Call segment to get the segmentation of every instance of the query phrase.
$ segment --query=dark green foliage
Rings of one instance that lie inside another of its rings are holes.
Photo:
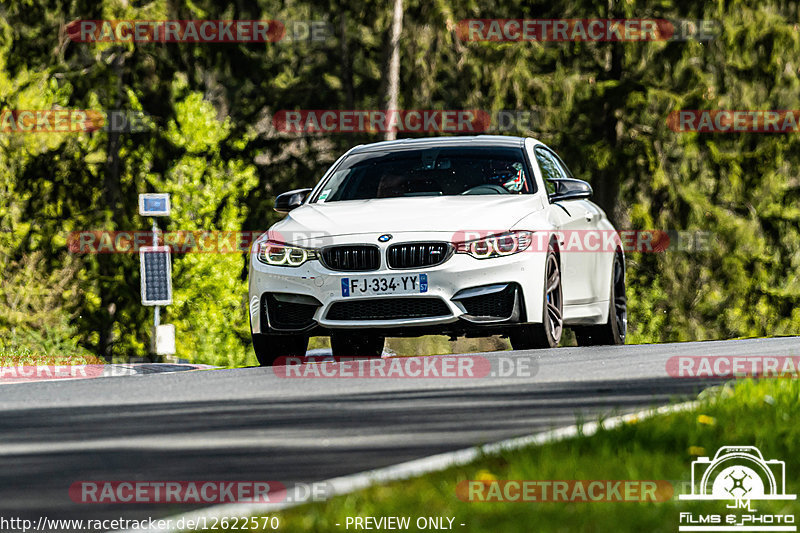
[[[70,256],[66,250],[66,233],[79,230],[142,230],[150,224],[135,213],[138,192],[171,191],[176,215],[161,224],[167,230],[263,230],[278,218],[270,207],[276,193],[313,184],[334,159],[353,144],[381,139],[380,134],[290,136],[273,130],[271,116],[281,109],[376,109],[382,107],[392,2],[221,2],[209,0],[140,2],[24,0],[0,3],[0,104],[3,109],[137,109],[154,117],[149,133],[30,135],[0,134],[0,257],[4,281],[0,296],[32,288],[10,285],[18,261],[33,261],[42,282],[67,269],[76,290],[56,307],[70,325],[60,333],[106,359],[147,355],[150,311],[139,305],[138,257],[123,254]],[[631,342],[651,342],[797,333],[800,328],[800,207],[800,148],[797,134],[678,134],[667,127],[667,115],[675,109],[800,109],[798,4],[771,1],[691,2],[540,2],[467,0],[455,2],[407,0],[402,41],[400,108],[413,109],[533,110],[540,121],[509,133],[534,136],[557,149],[576,175],[593,183],[598,201],[621,229],[686,229],[712,232],[712,250],[701,253],[634,254],[629,256]],[[193,254],[174,258],[175,303],[162,319],[177,325],[179,356],[228,366],[250,362],[243,255]],[[321,43],[217,44],[82,44],[69,41],[62,28],[73,19],[236,19],[329,20],[335,35]],[[722,33],[711,42],[573,43],[467,43],[454,33],[458,21],[470,17],[717,19]],[[12,323],[0,312],[0,342],[8,345]],[[33,322],[12,326],[37,330]]]

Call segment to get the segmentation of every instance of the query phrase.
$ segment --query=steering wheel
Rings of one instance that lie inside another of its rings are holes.
[[[510,194],[506,189],[499,185],[491,184],[482,184],[471,188],[461,193],[461,195],[478,195],[501,194]]]

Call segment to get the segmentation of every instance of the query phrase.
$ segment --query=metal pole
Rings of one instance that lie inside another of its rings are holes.
[[[152,352],[155,357],[156,355],[157,347],[156,343],[157,333],[158,327],[160,323],[160,306],[156,305],[154,308],[153,329],[152,336]],[[158,246],[158,228],[155,217],[153,217],[152,227],[153,241],[153,246]]]
[[[155,356],[156,353],[156,340],[158,327],[160,323],[160,306],[155,306],[154,309],[153,333],[152,336],[152,351]]]

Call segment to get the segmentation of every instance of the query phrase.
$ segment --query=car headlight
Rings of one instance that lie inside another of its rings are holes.
[[[265,264],[273,266],[281,266],[296,267],[300,266],[306,262],[317,258],[316,250],[288,245],[287,244],[273,241],[266,241],[257,244],[256,255],[259,261]]]
[[[529,248],[533,239],[533,232],[527,231],[513,231],[506,233],[493,235],[479,239],[464,242],[456,244],[456,253],[466,253],[478,259],[483,259],[506,256],[521,252]]]

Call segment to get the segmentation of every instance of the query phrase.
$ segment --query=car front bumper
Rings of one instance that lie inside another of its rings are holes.
[[[514,322],[541,322],[542,305],[544,253],[527,251],[504,257],[478,260],[466,254],[454,253],[443,263],[435,266],[410,269],[391,269],[386,266],[386,248],[397,243],[438,240],[428,232],[423,236],[404,236],[389,243],[379,245],[382,261],[381,269],[364,272],[344,272],[331,270],[318,260],[309,261],[299,267],[280,267],[263,264],[251,253],[249,279],[249,310],[252,333],[295,333],[300,332],[324,334],[330,330],[370,328],[391,331],[398,335],[412,335],[433,332],[451,333],[458,330],[503,326]],[[427,290],[423,293],[342,296],[342,278],[373,278],[387,276],[400,276],[427,274]],[[402,315],[401,308],[423,316],[397,316],[378,318],[349,318],[344,309],[356,310],[360,308],[379,309],[389,309],[391,314]],[[335,244],[375,244],[379,234],[371,234],[336,242]],[[345,304],[334,311],[336,304]]]

